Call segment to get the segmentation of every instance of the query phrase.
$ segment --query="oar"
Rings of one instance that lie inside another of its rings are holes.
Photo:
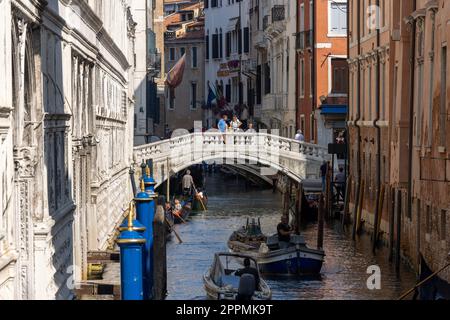
[[[180,216],[182,215],[176,215],[172,213],[172,215],[173,215],[179,218],[183,223],[187,223],[186,220],[185,220]]]
[[[165,219],[165,220],[171,230],[173,231],[179,242],[179,243],[183,243],[182,239],[181,238],[177,232],[174,227],[167,218],[166,216]]]
[[[199,196],[198,198],[202,206],[204,211],[208,211],[207,210],[201,198]],[[196,194],[196,196],[199,194],[194,184],[193,187]]]

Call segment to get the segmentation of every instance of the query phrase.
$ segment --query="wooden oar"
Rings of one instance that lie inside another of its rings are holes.
[[[183,243],[182,239],[181,238],[177,232],[174,227],[167,218],[166,216],[165,219],[165,220],[171,230],[173,231],[179,242],[179,243]]]
[[[405,298],[414,291],[425,283],[432,279],[432,278],[436,276],[441,272],[450,266],[450,263],[449,263],[443,267],[423,280],[416,285],[405,293],[400,296],[398,300],[402,300]]]
[[[177,215],[172,213],[172,215],[176,216],[178,218],[183,222],[181,223],[187,223],[186,220],[183,219],[181,215]]]
[[[199,196],[198,199],[200,202],[202,206],[204,211],[208,211],[207,210],[201,198]],[[199,194],[194,184],[193,187],[196,194],[196,196]]]

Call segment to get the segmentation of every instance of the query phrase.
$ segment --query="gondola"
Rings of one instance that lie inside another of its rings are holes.
[[[192,210],[196,212],[205,211],[207,210],[208,200],[208,198],[205,192],[201,191],[194,195],[192,201],[193,201]]]
[[[258,288],[254,288],[254,278],[250,277],[251,280],[243,275],[240,277],[235,274],[238,270],[242,268],[244,259],[249,257],[252,267],[258,270],[258,265],[256,260],[245,255],[229,253],[216,253],[212,266],[208,269],[203,278],[205,290],[208,298],[212,300],[243,300],[244,295],[249,300],[271,300],[272,293],[266,282],[259,276],[260,281],[259,282]]]
[[[174,224],[178,224],[185,223],[189,217],[191,213],[192,209],[192,203],[190,202],[185,202],[185,200],[182,204],[182,206],[181,213],[177,214],[173,213],[173,218]]]

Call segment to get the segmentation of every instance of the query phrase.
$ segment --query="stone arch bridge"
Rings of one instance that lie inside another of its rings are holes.
[[[198,132],[139,146],[134,148],[134,160],[137,174],[140,174],[138,168],[143,161],[153,160],[154,176],[157,186],[163,183],[168,177],[203,161],[210,162],[214,161],[218,164],[262,164],[261,175],[272,175],[280,172],[296,182],[302,182],[309,179],[320,179],[320,167],[324,160],[328,160],[329,156],[325,147],[307,143],[302,143],[295,140],[265,133],[240,133]]]

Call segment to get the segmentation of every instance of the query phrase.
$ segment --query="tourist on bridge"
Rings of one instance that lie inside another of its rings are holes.
[[[242,126],[242,122],[238,119],[237,115],[233,115],[233,120],[231,122],[230,126],[233,132],[238,132],[241,126]]]
[[[278,224],[277,229],[279,244],[280,249],[284,249],[289,247],[291,235],[294,231],[293,230],[289,224],[289,220],[288,217],[283,215],[281,219],[281,222]]]
[[[256,131],[253,127],[253,123],[249,123],[248,126],[248,128],[246,132],[249,133],[256,133]]]
[[[190,170],[187,170],[185,175],[183,176],[182,181],[183,194],[186,195],[191,195],[192,191],[192,187],[196,188],[195,187],[194,181]]]
[[[296,140],[302,143],[305,141],[305,138],[303,134],[302,130],[298,130],[296,135],[295,136],[295,140]]]
[[[223,138],[223,142],[224,144],[226,143],[225,134],[227,132],[228,126],[227,119],[228,121],[228,116],[225,114],[224,113],[222,118],[218,123],[218,128],[220,132],[224,134],[222,138]]]
[[[227,131],[228,125],[227,123],[228,117],[225,113],[222,118],[218,123],[218,128],[220,132],[225,133]]]

